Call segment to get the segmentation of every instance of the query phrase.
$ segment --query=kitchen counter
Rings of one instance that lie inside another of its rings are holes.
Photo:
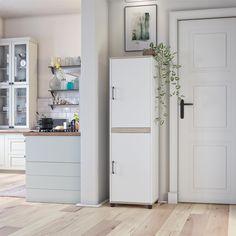
[[[80,144],[81,138],[79,132],[50,132],[38,132],[28,132],[24,133],[26,142],[26,200],[30,202],[64,203],[73,204],[80,202]]]
[[[27,129],[18,130],[17,128],[16,130],[12,129],[2,129],[4,130],[0,130],[0,134],[18,134],[27,133],[31,131]]]
[[[34,131],[30,131],[28,132],[23,132],[23,135],[26,136],[81,136],[81,133],[79,132],[42,132]]]

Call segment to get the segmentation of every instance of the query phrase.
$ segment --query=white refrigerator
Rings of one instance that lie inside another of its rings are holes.
[[[114,58],[110,58],[110,203],[112,207],[116,204],[137,204],[146,205],[149,209],[158,200],[159,190],[158,177],[159,179],[159,123],[155,121],[158,116],[157,85],[155,62],[151,55],[146,57],[136,57]]]

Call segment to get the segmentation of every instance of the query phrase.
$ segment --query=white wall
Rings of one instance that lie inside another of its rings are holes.
[[[0,38],[4,37],[3,36],[3,20],[4,19],[0,18]]]
[[[80,84],[81,91],[80,98],[81,130],[81,163],[82,167],[81,172],[81,204],[97,204],[108,198],[108,116],[108,89],[109,84],[108,69],[108,5],[107,0],[82,0],[82,6],[81,10],[82,18],[82,78]]]
[[[114,57],[117,56],[136,55],[141,53],[124,53],[124,7],[127,5],[134,5],[151,4],[155,3],[158,4],[158,42],[164,42],[168,43],[168,39],[169,35],[168,33],[169,27],[168,28],[169,20],[169,12],[177,10],[185,10],[200,9],[215,8],[236,7],[236,0],[209,0],[205,1],[201,0],[163,0],[143,2],[142,4],[135,3],[129,4],[125,4],[123,0],[110,0],[109,7],[109,44],[110,56]],[[160,144],[161,148],[160,153],[160,196],[161,200],[167,200],[167,193],[169,189],[169,171],[168,173],[169,168],[168,155],[169,155],[168,148],[168,125],[161,126],[161,139]]]
[[[50,64],[51,56],[59,56],[63,57],[70,56],[81,56],[81,18],[80,14],[73,14],[71,15],[45,16],[41,17],[30,17],[22,18],[4,19],[4,37],[20,37],[29,36],[35,38],[38,42],[39,47],[38,56],[38,96],[42,98],[43,97],[51,97],[48,91],[49,87],[48,88],[49,81],[52,77],[52,75],[48,68]],[[1,29],[1,20],[0,22],[0,31]]]

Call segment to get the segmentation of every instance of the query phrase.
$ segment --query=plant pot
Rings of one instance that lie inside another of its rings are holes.
[[[143,52],[144,57],[145,56],[149,55],[154,56],[156,55],[154,50],[152,49],[144,49]]]

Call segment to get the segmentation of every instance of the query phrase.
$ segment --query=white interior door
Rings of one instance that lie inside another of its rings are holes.
[[[151,94],[150,94],[152,70],[152,58],[150,57],[142,58],[112,59],[110,67],[111,73],[111,117],[111,127],[150,127],[151,118]]]
[[[185,103],[193,103],[193,106],[184,106],[184,119],[179,118],[179,202],[186,202],[228,203],[236,203],[236,113],[236,35],[236,18],[223,18],[219,19],[209,19],[180,21],[179,26],[179,63],[183,66],[180,70],[180,76],[182,79],[182,90],[185,97]]]

